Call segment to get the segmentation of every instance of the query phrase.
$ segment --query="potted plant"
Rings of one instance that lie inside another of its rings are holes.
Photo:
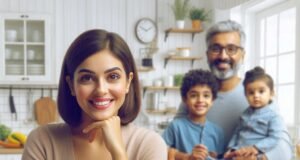
[[[174,77],[174,85],[177,86],[181,86],[183,80],[184,74],[175,74]]]
[[[171,5],[171,8],[174,14],[174,15],[176,22],[177,28],[183,29],[184,27],[184,19],[188,16],[189,8],[189,0],[175,0],[173,5]]]
[[[195,8],[195,7],[191,9],[189,13],[190,18],[192,21],[192,28],[199,29],[203,28],[202,27],[202,22],[209,21],[210,21],[210,11],[207,11],[203,8]]]

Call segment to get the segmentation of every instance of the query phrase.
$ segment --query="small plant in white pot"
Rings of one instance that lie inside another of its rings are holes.
[[[182,29],[184,28],[184,21],[187,16],[188,16],[189,8],[189,0],[175,0],[173,5],[171,5],[171,8],[174,14],[175,20],[176,20],[176,24],[177,28]]]

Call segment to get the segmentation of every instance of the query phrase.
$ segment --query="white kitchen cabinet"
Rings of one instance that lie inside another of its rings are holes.
[[[53,80],[52,70],[53,66],[51,53],[50,49],[51,44],[50,37],[51,32],[50,27],[50,20],[48,15],[41,15],[19,14],[2,14],[0,17],[0,35],[2,35],[0,39],[0,57],[2,62],[0,64],[0,84],[10,84],[13,82],[19,84],[50,84]]]

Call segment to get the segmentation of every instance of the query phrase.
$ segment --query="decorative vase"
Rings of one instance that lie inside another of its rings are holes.
[[[192,28],[195,29],[201,29],[202,27],[201,21],[199,20],[192,20]]]
[[[183,20],[176,20],[176,27],[179,29],[183,29],[184,27],[185,21]]]

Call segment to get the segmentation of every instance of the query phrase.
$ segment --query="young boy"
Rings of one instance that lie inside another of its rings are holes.
[[[250,106],[245,110],[240,119],[240,121],[229,143],[228,148],[229,149],[224,156],[226,158],[231,158],[236,156],[240,156],[254,154],[264,153],[272,149],[276,145],[279,140],[281,136],[280,135],[287,131],[286,127],[282,119],[272,108],[276,107],[272,100],[273,95],[274,97],[274,87],[272,78],[260,67],[256,67],[246,73],[243,83],[245,90],[245,94]]]
[[[224,139],[223,130],[218,126],[214,124],[206,119],[206,115],[212,105],[214,99],[216,98],[218,90],[218,84],[217,80],[214,75],[210,72],[205,70],[197,69],[199,70],[191,70],[184,76],[181,88],[181,96],[184,103],[186,103],[187,108],[188,112],[188,116],[174,119],[166,129],[163,134],[163,138],[169,147],[168,156],[168,160],[181,159],[206,159],[210,156],[215,157],[224,151]]]

